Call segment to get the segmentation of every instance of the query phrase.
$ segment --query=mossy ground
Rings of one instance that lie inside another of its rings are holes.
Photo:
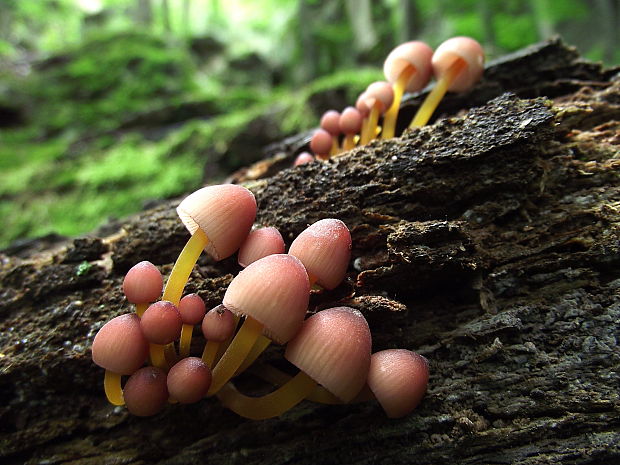
[[[94,38],[81,47],[37,65],[24,82],[5,75],[4,102],[10,94],[25,116],[26,124],[0,130],[0,214],[4,220],[0,235],[0,248],[14,241],[52,233],[75,235],[86,233],[113,216],[118,218],[142,210],[144,202],[180,196],[200,186],[203,181],[218,182],[234,169],[262,157],[259,148],[240,149],[230,144],[254,121],[263,118],[273,129],[269,135],[276,139],[316,126],[322,104],[312,105],[313,99],[331,89],[340,89],[350,102],[368,83],[381,77],[377,69],[343,71],[297,88],[274,88],[261,81],[251,86],[227,85],[226,72],[243,74],[243,70],[219,70],[211,73],[208,67],[200,67],[181,44],[168,43],[158,38],[143,34],[125,34]],[[178,108],[198,102],[209,112],[169,118]]]

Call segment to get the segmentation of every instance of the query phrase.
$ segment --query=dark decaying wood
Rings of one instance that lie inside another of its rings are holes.
[[[620,350],[617,344],[620,315],[620,84],[616,72],[581,60],[575,52],[554,39],[505,58],[490,66],[482,83],[468,95],[449,97],[439,110],[447,119],[386,142],[375,142],[329,161],[278,171],[283,155],[237,174],[256,195],[259,206],[258,223],[279,227],[288,244],[310,222],[327,217],[341,218],[353,232],[353,258],[345,284],[332,291],[312,295],[311,312],[334,305],[351,305],[366,314],[373,334],[373,350],[397,346],[418,351],[430,359],[430,390],[418,410],[401,420],[388,420],[376,403],[326,406],[305,402],[279,418],[260,422],[242,420],[211,398],[190,406],[171,405],[154,418],[137,418],[107,404],[102,393],[103,371],[91,363],[89,349],[94,333],[111,317],[130,310],[119,289],[125,271],[139,260],[151,260],[167,273],[187,237],[170,201],[125,221],[116,235],[79,239],[35,253],[3,254],[0,275],[0,462],[8,464],[165,464],[462,463],[466,464],[549,463],[612,464],[620,462]],[[202,258],[187,288],[200,293],[211,307],[217,304],[237,268],[233,258],[217,264]],[[412,96],[404,106],[409,118],[421,96]],[[266,354],[267,362],[282,358],[277,347]],[[250,391],[257,381],[247,376],[242,386]],[[295,146],[287,140],[278,151]]]

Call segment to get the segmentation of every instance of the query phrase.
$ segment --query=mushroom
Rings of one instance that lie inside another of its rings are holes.
[[[275,254],[282,254],[285,250],[285,246],[283,238],[277,228],[273,227],[265,227],[252,230],[248,236],[242,244],[239,250],[238,257],[238,262],[242,267],[246,267],[253,262],[268,255]]]
[[[332,142],[329,154],[331,156],[335,155],[339,150],[338,137],[341,133],[339,124],[340,114],[337,110],[329,110],[323,114],[320,121],[320,127],[329,133],[332,137]]]
[[[200,358],[194,357],[189,357],[181,360],[174,365],[168,373],[167,380],[167,387],[170,397],[183,404],[197,402],[205,396],[208,390],[212,380],[211,370]]]
[[[123,281],[123,291],[128,301],[136,305],[136,314],[141,317],[144,312],[150,303],[158,299],[162,292],[163,284],[163,279],[161,274],[157,268],[149,261],[142,261],[131,268],[127,273]]]
[[[351,253],[351,237],[348,228],[341,220],[328,218],[315,222],[299,234],[290,246],[289,253],[300,259],[308,273],[309,279],[311,284],[317,283],[323,287],[330,290],[338,286],[345,276]]]
[[[323,160],[328,159],[332,146],[332,135],[324,129],[317,129],[314,133],[311,139],[310,143],[310,147],[316,157]]]
[[[233,335],[238,319],[224,305],[220,304],[208,312],[203,319],[201,328],[204,336],[207,341],[202,356],[203,362],[212,369],[220,344],[228,340]]]
[[[410,92],[418,91],[428,84],[432,73],[431,60],[434,51],[425,43],[418,41],[411,41],[399,45],[390,52],[384,63],[383,70],[387,80],[393,85],[394,99],[392,105],[385,114],[382,131],[382,139],[394,138],[396,123],[402,97],[405,91]]]
[[[370,84],[363,94],[365,96],[362,100],[362,105],[364,105],[370,110],[367,118],[366,125],[362,128],[362,132],[360,140],[360,145],[365,145],[376,137],[379,116],[385,112],[392,105],[394,94],[391,85],[387,82],[383,81],[379,81]]]
[[[140,368],[148,356],[148,343],[143,334],[140,327],[140,318],[134,314],[125,314],[114,318],[105,324],[98,332],[94,339],[92,346],[92,358],[94,363],[105,369],[104,387],[107,399],[114,405],[123,405],[124,401],[121,386],[121,375],[130,375]]]
[[[297,155],[294,162],[294,166],[298,166],[304,164],[314,161],[314,156],[308,152],[304,151]]]
[[[389,349],[372,354],[367,383],[376,398],[389,418],[398,418],[406,415],[416,408],[426,392],[429,376],[428,361],[417,353],[403,349]]]
[[[454,37],[442,43],[433,54],[432,61],[433,72],[438,80],[436,85],[426,98],[411,122],[409,127],[421,127],[427,123],[447,91],[463,92],[471,88],[481,78],[484,68],[484,53],[480,44],[472,38],[466,37]]]
[[[303,265],[295,256],[283,254],[275,254],[263,258],[252,263],[237,275],[230,284],[223,299],[223,305],[237,316],[245,316],[244,322],[213,371],[213,381],[208,395],[215,394],[236,372],[261,334],[280,344],[284,344],[294,337],[301,326],[308,306],[310,288],[307,274]]]
[[[298,334],[288,343],[285,352],[285,358],[301,370],[297,375],[273,392],[261,397],[251,397],[241,394],[230,382],[218,393],[218,397],[226,407],[243,417],[253,419],[264,419],[278,416],[290,409],[313,392],[318,383],[343,402],[348,402],[354,399],[365,385],[370,364],[371,336],[367,322],[359,311],[346,307],[337,307],[318,312],[306,320]]]
[[[181,316],[176,306],[170,302],[166,301],[158,301],[149,306],[143,315],[140,321],[140,327],[144,336],[150,342],[150,354],[153,365],[159,368],[164,369],[168,368],[164,351],[164,346],[173,342],[180,338],[183,322]]]
[[[159,412],[163,407],[168,399],[167,378],[166,373],[162,370],[156,367],[149,366],[141,368],[131,375],[125,385],[123,392],[126,405],[129,412],[134,415],[139,416],[152,416]]]
[[[189,354],[192,335],[194,326],[201,323],[205,315],[206,310],[204,300],[197,294],[193,293],[185,296],[180,300],[178,309],[183,323],[181,333],[179,347],[179,353],[181,358],[186,358]]]
[[[355,147],[355,135],[360,132],[362,127],[362,123],[364,118],[361,112],[357,108],[351,107],[347,107],[341,114],[339,121],[340,131],[346,135],[343,142],[343,150],[346,151],[350,150]]]

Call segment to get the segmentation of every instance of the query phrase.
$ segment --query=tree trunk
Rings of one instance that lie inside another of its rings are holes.
[[[171,16],[170,18],[171,13],[168,0],[161,0],[161,10],[163,26],[165,31],[167,32],[171,32],[172,28],[171,23]]]
[[[138,0],[136,7],[136,18],[138,23],[144,26],[148,29],[150,29],[152,22],[152,9],[151,0]]]
[[[619,171],[620,81],[611,79],[617,72],[583,61],[575,52],[554,40],[498,60],[487,68],[484,80],[468,95],[449,96],[440,110],[447,118],[387,141],[375,142],[328,161],[281,170],[270,159],[237,176],[255,193],[259,208],[257,224],[277,226],[288,243],[310,223],[325,217],[341,218],[350,228],[353,239],[352,259],[345,282],[335,290],[312,293],[311,312],[340,304],[355,307],[367,317],[373,336],[373,351],[395,346],[415,350],[429,359],[431,375],[428,393],[416,411],[402,419],[389,420],[375,402],[334,406],[304,402],[275,420],[253,421],[241,419],[210,398],[193,405],[170,404],[154,418],[138,418],[105,402],[102,387],[103,372],[90,361],[90,343],[105,320],[131,310],[120,292],[124,273],[135,263],[149,259],[167,274],[188,236],[170,202],[125,220],[116,234],[76,239],[60,247],[6,252],[0,256],[0,457],[3,464],[43,463],[218,464],[431,464],[454,463],[479,464],[615,464],[620,458],[620,402],[618,396],[620,353],[617,342],[620,326],[620,200]],[[203,257],[193,272],[187,292],[198,292],[210,307],[217,305],[237,268],[234,257],[215,264]],[[404,119],[410,118],[423,95],[409,98],[402,109]],[[280,348],[267,351],[263,364],[283,360]],[[246,375],[240,385],[248,392],[256,392],[257,379]],[[196,337],[193,354],[203,348]]]

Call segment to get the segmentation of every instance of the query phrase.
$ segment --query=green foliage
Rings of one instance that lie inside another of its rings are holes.
[[[90,40],[81,46],[41,65],[38,73],[33,73],[26,83],[26,89],[33,106],[37,104],[32,116],[36,124],[56,131],[66,128],[113,129],[132,113],[151,109],[164,103],[178,101],[194,89],[194,67],[187,53],[183,48],[170,45],[159,38],[147,34],[129,33],[105,35]]]

